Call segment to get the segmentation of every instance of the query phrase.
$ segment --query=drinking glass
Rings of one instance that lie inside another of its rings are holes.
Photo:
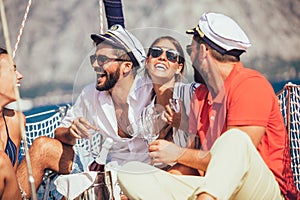
[[[127,126],[127,134],[134,138],[135,137],[142,137],[142,134],[141,134],[144,130],[143,124],[142,122],[142,118],[138,118],[137,120]]]
[[[139,137],[145,139],[147,144],[148,145],[159,137],[160,133],[166,126],[166,122],[162,119],[164,112],[165,109],[161,106],[156,106],[152,107],[147,107],[142,113],[141,117],[139,118],[134,122],[130,124],[127,128],[127,133],[133,137]],[[153,165],[160,168],[161,166],[165,166],[165,164],[161,163],[154,163]]]
[[[89,138],[85,138],[82,145],[88,152],[87,157],[93,157],[95,159],[100,153],[102,149],[102,144],[104,139],[102,134],[98,131],[91,129],[89,131]]]
[[[157,111],[153,109],[153,111],[151,108],[147,114],[144,118],[144,123],[143,123],[145,130],[143,133],[143,137],[146,139],[147,143],[148,144],[149,144],[158,138],[161,131],[165,123],[166,122],[163,122],[161,117],[162,113],[158,112]]]
[[[80,117],[80,115],[88,122],[91,127],[88,131],[89,135],[89,137],[88,138],[84,138],[81,142],[81,146],[86,150],[88,151],[88,155],[87,153],[86,157],[92,157],[95,159],[100,153],[102,148],[102,144],[104,140],[103,136],[101,133],[99,127],[98,129],[98,125],[93,118],[93,117],[86,107],[82,108],[82,110],[78,108],[77,109],[78,114]]]
[[[158,106],[159,107],[156,106],[152,107],[147,107],[143,112],[140,118],[139,118],[128,126],[127,129],[128,134],[132,136],[133,137],[140,137],[145,139],[147,143],[148,144],[149,144],[158,138],[161,130],[164,128],[166,123],[162,120],[162,117],[164,109]]]

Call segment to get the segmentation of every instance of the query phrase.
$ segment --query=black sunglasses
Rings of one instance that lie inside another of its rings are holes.
[[[186,51],[189,56],[191,55],[192,50],[192,46],[191,45],[187,45],[186,47]]]
[[[94,55],[96,54],[92,55],[91,54],[90,59],[91,65],[93,65],[93,63],[97,60],[99,66],[100,66],[108,62],[117,61],[129,61],[129,60],[117,58],[111,58],[104,55]]]
[[[168,60],[175,63],[176,62],[178,62],[179,53],[176,51],[171,49],[164,51],[166,52],[166,56]],[[154,58],[156,58],[163,54],[164,50],[162,48],[158,47],[153,47],[149,49],[149,55],[150,55]]]

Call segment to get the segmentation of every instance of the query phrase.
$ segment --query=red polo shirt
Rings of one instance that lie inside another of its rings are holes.
[[[199,86],[196,90],[191,102],[190,123],[190,129],[191,133],[197,133],[200,137],[201,141],[204,141],[204,147],[208,141],[213,140],[211,143],[221,134],[225,131],[227,126],[264,126],[266,131],[257,149],[265,162],[275,176],[281,190],[284,195],[295,189],[292,172],[290,166],[290,156],[289,151],[288,138],[284,124],[282,115],[280,111],[278,100],[270,83],[259,73],[253,70],[249,69],[243,67],[242,63],[237,63],[230,74],[227,78],[224,83],[226,98],[222,98],[218,95],[216,105],[226,101],[226,106],[217,106],[214,109],[212,106],[216,99],[212,98],[207,88],[203,85]],[[220,130],[219,133],[210,131],[216,126],[220,128],[213,130]],[[221,116],[217,115],[221,110]]]

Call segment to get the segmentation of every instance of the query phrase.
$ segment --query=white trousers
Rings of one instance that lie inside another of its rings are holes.
[[[124,165],[118,173],[118,178],[119,184],[124,193],[131,199],[137,200],[140,199],[145,200],[160,199],[169,200],[173,199],[179,200],[183,200],[187,199],[192,200],[196,199],[199,194],[205,192],[210,194],[217,199],[224,200],[230,199],[253,200],[279,200],[284,199],[281,193],[278,185],[273,174],[269,169],[264,162],[247,134],[237,129],[231,129],[218,138],[210,151],[212,156],[204,177],[196,176],[174,175],[143,163],[137,162],[130,162]]]

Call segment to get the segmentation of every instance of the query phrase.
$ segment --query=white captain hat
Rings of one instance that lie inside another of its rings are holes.
[[[106,41],[117,47],[122,48],[127,52],[130,58],[134,65],[134,66],[138,66],[143,67],[143,63],[146,57],[145,51],[142,45],[138,39],[132,34],[119,24],[115,24],[103,34],[93,34],[91,35],[91,39],[97,44],[102,43],[100,42]]]
[[[201,39],[214,49],[223,55],[226,54],[237,56],[239,56],[249,48],[251,44],[247,36],[237,23],[232,19],[224,14],[216,13],[204,13],[200,18],[198,25],[194,28],[186,31],[187,34],[192,34],[200,36]]]

